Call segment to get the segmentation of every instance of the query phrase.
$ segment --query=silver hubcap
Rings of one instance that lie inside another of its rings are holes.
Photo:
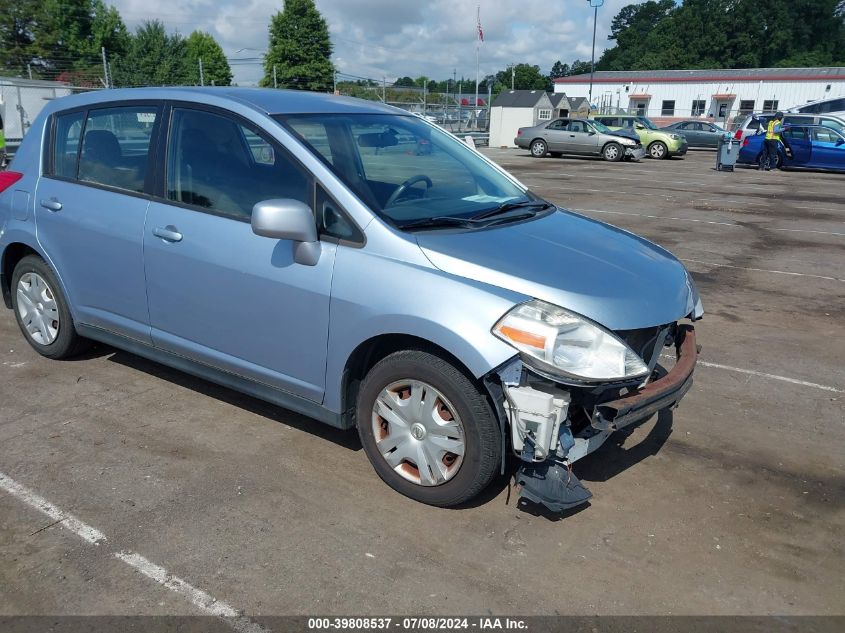
[[[656,144],[651,147],[651,153],[652,157],[657,158],[661,158],[665,152],[664,147],[660,144]]]
[[[421,486],[434,486],[442,484],[453,478],[460,469],[465,451],[464,431],[462,423],[454,408],[440,391],[425,382],[413,380],[402,380],[391,384],[381,391],[374,405],[372,417],[372,426],[379,453],[390,466],[405,479]]]
[[[58,308],[53,291],[42,277],[36,273],[31,272],[23,274],[16,288],[17,308],[20,319],[30,337],[37,343],[44,345],[49,345],[56,339],[60,325]]]
[[[608,159],[615,159],[618,155],[618,150],[619,149],[614,146],[608,146],[605,150],[605,154]]]
[[[545,154],[545,148],[543,144],[539,142],[535,143],[532,147],[532,153],[537,156],[541,156]]]

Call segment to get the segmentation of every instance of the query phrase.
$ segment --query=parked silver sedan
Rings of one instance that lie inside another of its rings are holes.
[[[550,153],[553,157],[565,154],[602,156],[607,161],[619,161],[624,158],[639,159],[646,155],[641,142],[625,132],[612,130],[596,120],[561,118],[550,122],[527,128],[519,128],[514,142],[518,147],[529,150],[533,157],[543,157]]]

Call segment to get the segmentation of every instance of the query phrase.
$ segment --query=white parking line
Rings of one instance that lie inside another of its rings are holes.
[[[845,279],[811,274],[776,270],[737,266],[726,264],[717,263],[687,258],[678,258],[682,261],[697,263],[717,267],[724,267],[736,269],[785,275],[805,277],[831,281],[841,282],[845,283]]]
[[[566,207],[569,209],[581,213],[592,213],[621,215],[654,219],[691,222],[727,226],[738,228],[748,228],[747,226],[730,222],[723,222],[690,218],[682,218],[669,216],[665,216],[642,214],[627,212],[592,209],[584,209],[572,207]],[[761,226],[760,228],[764,230],[786,232],[809,233],[836,236],[845,236],[845,233],[818,230],[796,229],[772,228]]]
[[[112,552],[114,557],[170,590],[182,596],[207,615],[216,617],[240,633],[269,633],[266,629],[250,619],[225,602],[219,600],[169,572],[164,568],[154,564],[144,557],[132,551],[121,550]],[[0,471],[0,488],[31,507],[38,510],[89,543],[98,546],[105,546],[107,542],[106,536],[98,530],[86,524],[71,514],[66,512]]]
[[[845,393],[845,389],[829,386],[768,373],[725,365],[703,361],[698,361],[697,365],[740,373],[789,383],[836,393]]]

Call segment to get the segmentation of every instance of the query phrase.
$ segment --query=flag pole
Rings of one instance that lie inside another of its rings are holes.
[[[478,127],[478,123],[477,119],[478,113],[479,78],[479,54],[480,44],[483,38],[480,19],[480,3],[477,7],[477,27],[476,50],[476,81],[475,98],[473,114],[473,120],[476,128]]]

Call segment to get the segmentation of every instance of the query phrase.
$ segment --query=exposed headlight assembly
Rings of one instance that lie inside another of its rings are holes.
[[[643,360],[620,339],[611,332],[585,318],[554,305],[540,300],[532,300],[514,307],[495,325],[491,332],[520,351],[525,362],[544,373],[562,377],[571,377],[580,381],[593,382],[614,381],[645,376],[649,371]]]

